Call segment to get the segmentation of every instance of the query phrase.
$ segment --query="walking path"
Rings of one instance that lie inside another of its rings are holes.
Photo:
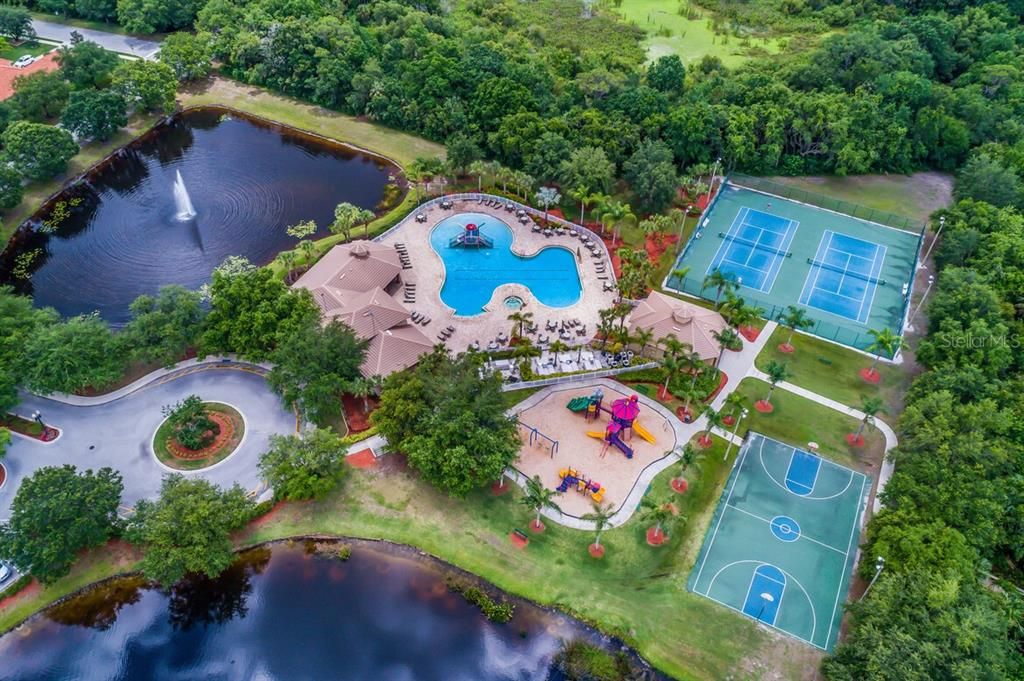
[[[143,59],[154,59],[159,51],[160,43],[156,41],[144,39],[128,35],[71,26],[51,21],[32,19],[32,25],[38,37],[42,39],[70,45],[72,32],[78,32],[85,40],[94,42],[106,49],[118,53]]]
[[[45,422],[61,429],[61,436],[50,444],[19,436],[14,437],[3,462],[8,472],[8,479],[0,490],[0,519],[9,518],[11,502],[22,480],[40,467],[70,464],[82,469],[108,467],[120,472],[124,483],[123,502],[129,509],[140,499],[158,496],[162,478],[170,471],[159,463],[152,451],[152,439],[163,418],[162,407],[175,403],[194,393],[206,400],[226,402],[242,413],[248,427],[237,451],[211,468],[182,474],[201,477],[224,488],[238,483],[255,497],[267,490],[257,467],[259,455],[266,450],[271,434],[295,432],[296,415],[283,407],[278,396],[267,387],[261,368],[217,359],[189,363],[169,371],[159,371],[111,395],[88,398],[65,396],[44,397],[25,395],[18,410],[22,415],[38,410]]]

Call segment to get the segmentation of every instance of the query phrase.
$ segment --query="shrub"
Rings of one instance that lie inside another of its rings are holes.
[[[206,408],[199,396],[193,394],[174,405],[164,407],[163,412],[174,431],[174,439],[183,446],[191,450],[199,450],[209,445],[219,432],[219,426],[210,419]]]
[[[452,591],[461,594],[466,601],[478,607],[488,620],[501,623],[506,623],[512,619],[515,607],[513,603],[504,600],[498,601],[494,600],[483,590],[464,579],[453,576],[445,577],[446,586]]]

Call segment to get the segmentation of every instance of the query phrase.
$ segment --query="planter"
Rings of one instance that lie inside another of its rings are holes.
[[[778,345],[778,350],[783,353],[790,354],[795,351],[795,347],[788,343],[782,343]]]
[[[646,533],[646,540],[648,545],[657,547],[662,545],[667,540],[667,536],[664,531],[665,530],[655,527],[650,527]]]
[[[673,491],[679,494],[683,494],[687,492],[688,488],[688,481],[682,477],[677,478],[673,478],[670,484]]]
[[[854,433],[846,434],[846,440],[847,444],[851,447],[859,448],[864,446],[865,442],[865,437],[862,435],[858,435]]]
[[[595,544],[591,544],[588,548],[589,555],[593,558],[598,559],[604,558],[605,551],[605,547],[600,545]]]
[[[535,534],[539,534],[545,531],[546,527],[544,523],[534,520],[529,523],[529,530]]]
[[[864,368],[859,371],[859,376],[866,382],[873,385],[877,385],[881,379],[881,373],[876,369]]]
[[[758,412],[766,414],[774,412],[774,406],[770,402],[763,400],[759,400],[755,402],[754,407]]]

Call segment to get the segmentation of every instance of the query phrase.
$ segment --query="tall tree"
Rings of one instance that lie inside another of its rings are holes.
[[[671,150],[662,141],[649,141],[642,142],[637,150],[626,162],[623,167],[625,177],[642,207],[652,212],[662,212],[672,203],[678,189],[679,181]]]
[[[72,91],[62,115],[62,126],[80,138],[92,139],[103,141],[110,139],[117,131],[128,123],[126,103],[120,94],[110,90],[100,91],[91,89]]]
[[[536,514],[531,526],[535,529],[542,528],[541,515],[544,510],[548,508],[557,511],[561,510],[555,500],[558,494],[555,490],[545,487],[539,475],[536,475],[527,480],[524,495],[519,501]]]
[[[3,157],[19,172],[31,179],[41,180],[48,179],[64,171],[67,167],[68,161],[80,151],[71,134],[57,127],[26,121],[18,121],[7,128],[0,137],[3,144]]]
[[[101,545],[114,536],[123,486],[120,474],[109,468],[79,473],[73,465],[41,467],[21,483],[12,502],[10,520],[0,526],[0,554],[25,571],[29,571],[42,582],[50,583],[69,573],[79,551]]]
[[[48,394],[56,392],[71,393],[87,387],[103,388],[122,377],[126,363],[126,354],[121,344],[104,321],[95,314],[70,318],[63,323],[38,325],[26,339],[22,352],[22,377],[26,388],[41,394]]]
[[[216,578],[235,560],[230,533],[248,521],[252,514],[253,504],[239,485],[224,491],[202,478],[185,478],[178,473],[164,478],[157,501],[145,499],[138,502],[135,512],[128,520],[125,536],[130,542],[144,546],[145,551],[141,566],[144,575],[164,586],[172,586],[187,574],[196,573]]]
[[[275,498],[293,501],[322,498],[337,487],[348,471],[345,462],[346,448],[335,433],[328,429],[313,428],[305,430],[299,435],[271,435],[269,449],[260,456],[259,467],[261,474],[274,491]]]
[[[347,202],[342,202],[337,205],[334,210],[334,219],[329,228],[333,234],[340,234],[344,236],[345,240],[350,240],[353,227],[361,223],[365,223],[365,228],[368,232],[369,221],[373,219],[374,215],[372,211],[366,210]]]
[[[210,36],[201,33],[197,34],[182,32],[177,32],[166,37],[161,44],[159,56],[159,60],[170,67],[179,81],[184,82],[204,78],[209,75],[212,67],[212,52],[210,44]]]
[[[168,64],[143,60],[122,61],[111,74],[112,87],[123,96],[129,107],[141,111],[156,111],[169,112],[173,110],[175,105],[175,94],[178,82],[174,72]]]
[[[69,89],[60,72],[46,72],[40,71],[26,76],[18,76],[14,81],[14,96],[11,101],[20,118],[38,123],[45,122],[56,118],[68,103]]]
[[[196,346],[207,313],[203,305],[201,295],[177,285],[169,285],[161,288],[156,296],[144,295],[138,297],[130,306],[132,318],[121,332],[122,340],[126,343],[134,357],[149,362],[157,362],[169,367],[182,359],[188,349]]]
[[[112,72],[121,61],[115,53],[105,49],[95,42],[82,40],[72,40],[71,45],[64,45],[58,51],[56,58],[61,67],[59,74],[75,89],[104,88],[110,85]]]

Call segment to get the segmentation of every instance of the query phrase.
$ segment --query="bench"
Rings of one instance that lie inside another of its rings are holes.
[[[817,360],[820,362],[825,365],[832,365],[833,361],[825,357],[819,356],[818,355]]]

